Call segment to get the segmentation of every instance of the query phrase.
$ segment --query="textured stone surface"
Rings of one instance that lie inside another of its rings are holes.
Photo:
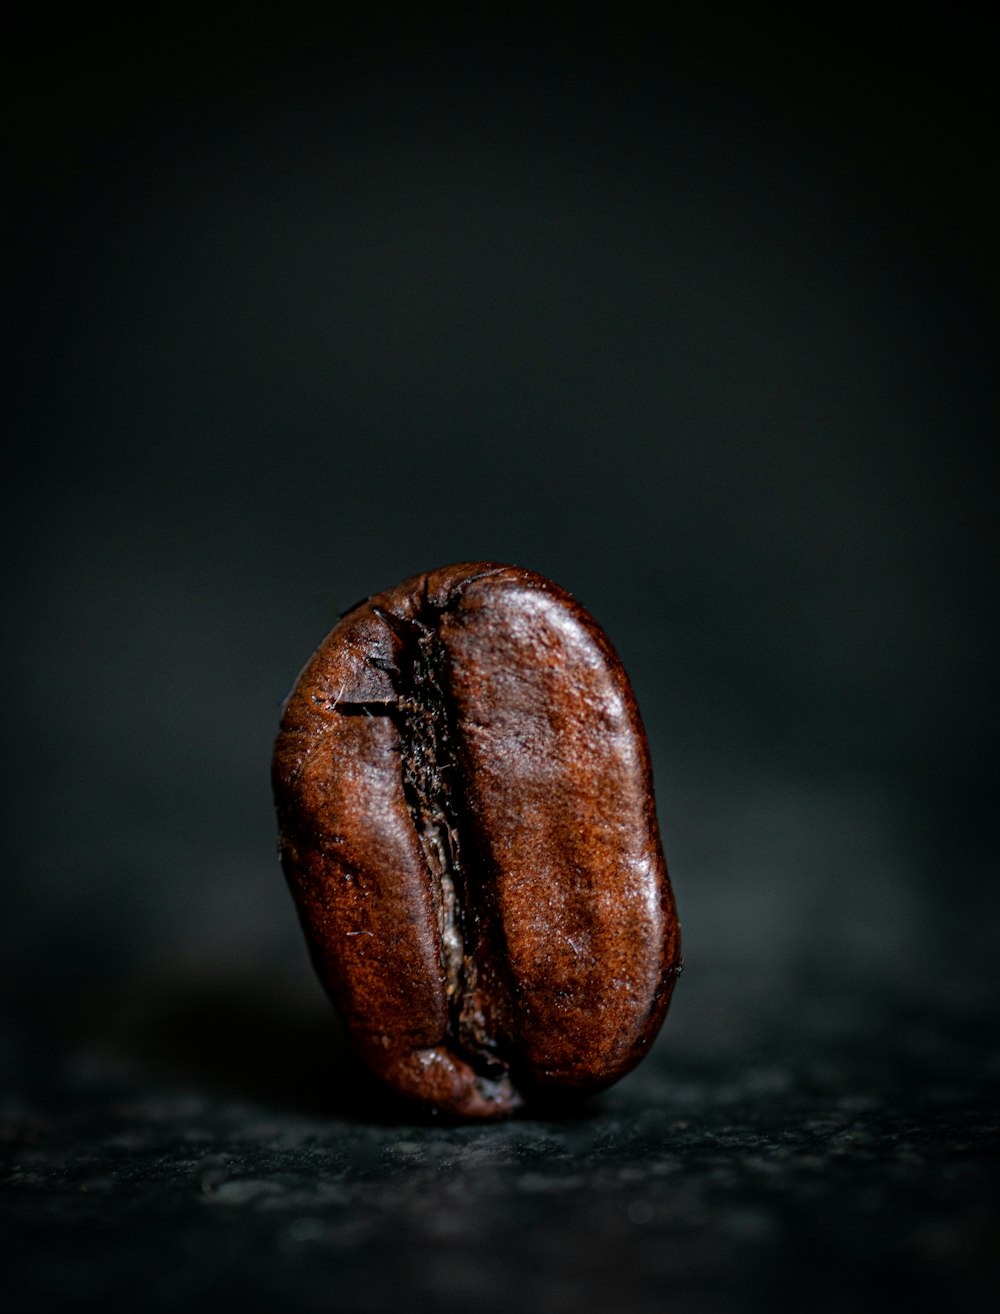
[[[520,1119],[483,1127],[413,1121],[379,1099],[350,1065],[321,998],[282,999],[280,988],[235,989],[210,981],[144,990],[60,1012],[38,1010],[8,1040],[20,1091],[4,1107],[3,1217],[10,1248],[5,1282],[18,1308],[201,1310],[232,1301],[250,1310],[502,1309],[660,1311],[880,1308],[903,1301],[909,1308],[983,1309],[996,1277],[996,1095],[1000,1067],[982,1009],[971,998],[903,999],[866,982],[791,981],[781,1009],[774,1006],[781,983],[763,973],[741,979],[709,969],[683,978],[674,1017],[644,1066],[567,1121]]]

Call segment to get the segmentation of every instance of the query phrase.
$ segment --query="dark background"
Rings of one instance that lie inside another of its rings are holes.
[[[10,22],[8,325],[8,736],[2,953],[8,993],[5,1226],[16,1247],[13,1286],[30,1304],[200,1310],[225,1293],[256,1309],[489,1308],[688,1310],[873,1307],[889,1298],[979,1308],[994,1274],[997,925],[994,760],[993,404],[996,336],[995,49],[978,19],[937,6],[912,6],[901,20],[788,7],[740,17],[720,8],[656,19],[585,5],[563,20],[332,11],[322,29],[286,8],[255,25],[167,10],[113,23],[81,9]],[[282,697],[341,609],[420,570],[480,557],[527,565],[568,587],[608,630],[632,677],[652,742],[661,822],[685,932],[686,971],[652,1058],[579,1118],[467,1129],[420,1124],[379,1104],[351,1070],[311,972],[276,861],[267,766]]]

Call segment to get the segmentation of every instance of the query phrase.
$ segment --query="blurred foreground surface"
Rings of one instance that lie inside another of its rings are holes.
[[[710,968],[681,977],[672,1014],[650,1059],[620,1085],[564,1121],[523,1119],[497,1125],[449,1126],[402,1117],[358,1081],[322,999],[269,996],[258,984],[192,983],[190,989],[137,987],[125,998],[50,1000],[8,1043],[24,1080],[4,1110],[3,1215],[12,1243],[5,1284],[14,1308],[201,1310],[234,1300],[242,1310],[499,1309],[661,1311],[886,1308],[986,1309],[998,1276],[996,1099],[1000,1056],[983,1048],[989,1030],[984,1001],[936,991],[898,993],[810,975],[777,981],[764,969],[740,975]]]

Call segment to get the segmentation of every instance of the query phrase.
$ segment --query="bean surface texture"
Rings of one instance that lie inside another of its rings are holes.
[[[680,933],[657,826],[647,742],[627,677],[603,630],[569,594],[530,570],[473,562],[419,575],[347,611],[304,669],[286,704],[272,762],[282,861],[320,977],[342,1015],[361,1062],[398,1093],[455,1117],[500,1117],[533,1100],[587,1094],[617,1080],[643,1057],[662,1022],[679,967]]]

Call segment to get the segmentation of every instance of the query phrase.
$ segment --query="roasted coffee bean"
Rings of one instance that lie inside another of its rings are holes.
[[[347,611],[303,671],[285,707],[272,767],[283,863],[320,978],[340,1011],[362,1063],[394,1090],[446,1114],[464,1117],[504,1116],[525,1102],[592,1092],[618,1079],[644,1056],[664,1017],[679,966],[679,929],[658,832],[646,738],[626,674],[602,629],[566,592],[533,572],[510,566],[475,562],[417,576]]]

